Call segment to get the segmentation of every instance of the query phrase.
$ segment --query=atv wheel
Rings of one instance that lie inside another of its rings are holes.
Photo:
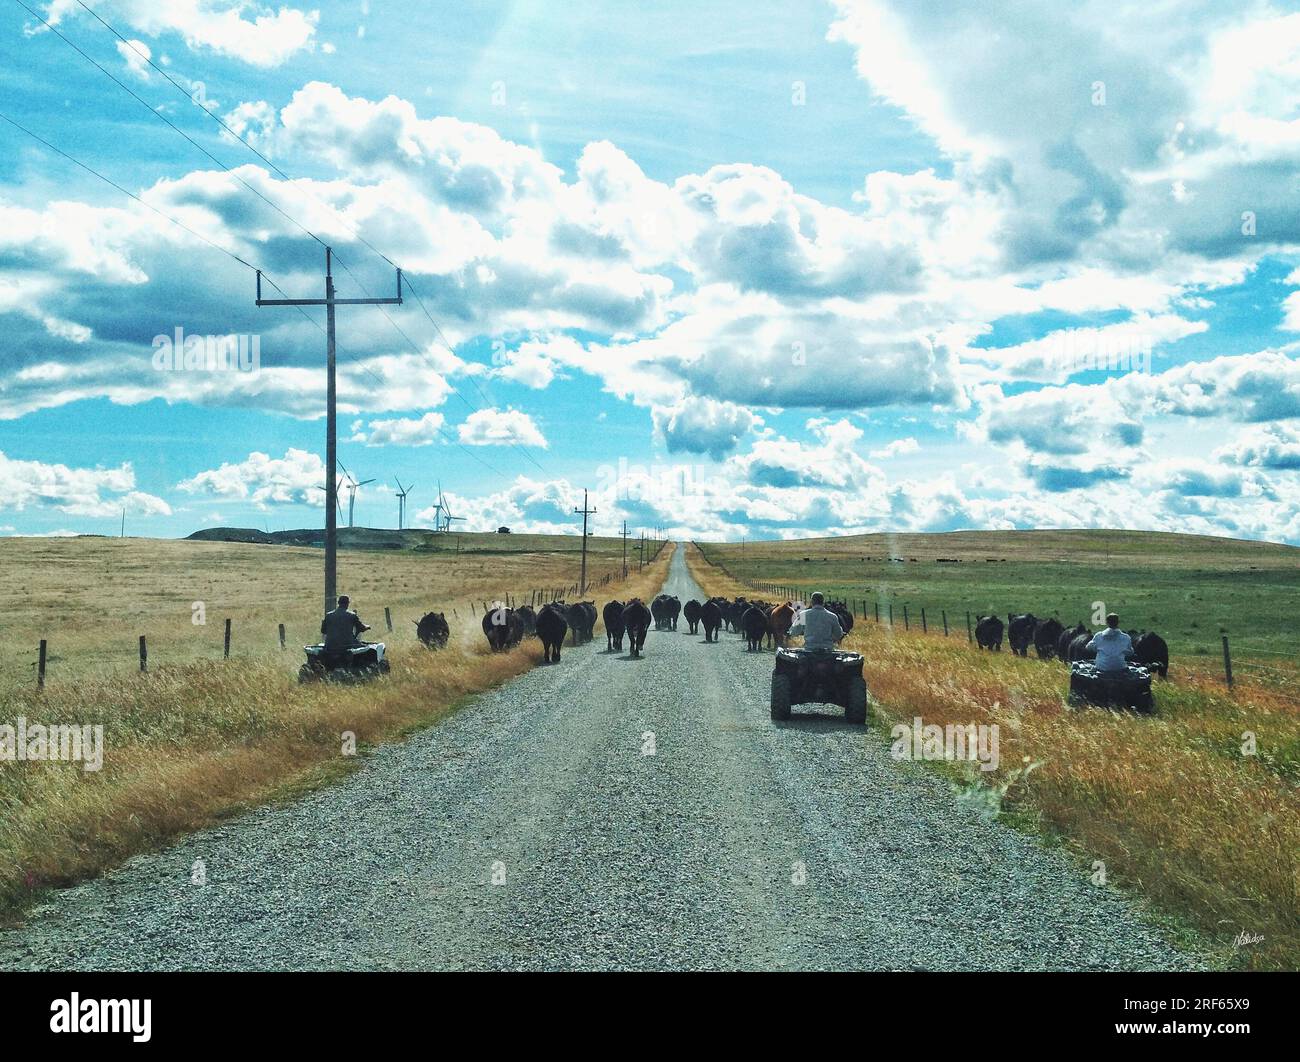
[[[317,671],[308,664],[303,664],[298,673],[298,682],[302,684],[315,681],[318,679]]]
[[[846,722],[853,724],[865,724],[868,704],[865,680],[860,676],[856,676],[852,679],[849,689],[848,705],[845,711]]]
[[[771,688],[770,713],[773,721],[788,721],[791,716],[790,700],[791,696],[790,678],[786,675],[774,674],[772,680]]]
[[[391,669],[388,659],[384,659],[379,662],[379,672],[381,675],[385,675],[389,673]]]

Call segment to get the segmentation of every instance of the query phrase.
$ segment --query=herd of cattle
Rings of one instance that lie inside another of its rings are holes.
[[[683,605],[675,595],[659,594],[648,607],[637,597],[626,603],[616,600],[608,602],[600,612],[606,631],[608,650],[621,650],[626,636],[631,656],[640,656],[651,623],[658,630],[677,630],[679,618],[684,618],[692,635],[703,629],[706,641],[717,642],[721,630],[743,634],[750,652],[785,645],[798,608],[790,601],[778,604],[742,598],[713,597],[703,602],[691,598]],[[526,637],[537,637],[543,645],[545,662],[558,662],[566,636],[574,646],[592,641],[598,613],[594,601],[569,602],[555,601],[535,610],[527,605],[513,608],[500,604],[484,612],[481,627],[492,651],[504,651],[521,643]],[[416,622],[418,639],[429,648],[444,648],[450,634],[444,613],[429,613]],[[837,615],[845,634],[854,628],[853,615],[844,602],[829,602],[826,607]]]
[[[621,650],[626,636],[631,656],[640,656],[651,623],[658,630],[677,630],[679,618],[684,618],[692,635],[702,628],[707,642],[717,641],[721,630],[743,634],[748,651],[784,646],[798,610],[792,602],[776,603],[738,598],[713,597],[703,602],[691,598],[683,605],[676,596],[660,594],[647,606],[637,597],[628,602],[610,601],[601,609],[609,650]],[[569,602],[555,601],[535,610],[528,605],[512,608],[500,605],[484,613],[481,626],[492,650],[501,651],[517,646],[525,637],[536,637],[542,642],[546,663],[558,662],[566,636],[577,646],[592,641],[598,614],[594,601]],[[1095,659],[1096,653],[1086,647],[1093,634],[1083,622],[1068,628],[1055,618],[1040,619],[1031,614],[1009,615],[1005,624],[999,616],[981,615],[975,627],[975,639],[980,649],[1000,651],[1005,637],[1015,655],[1027,656],[1031,646],[1041,659],[1070,662]],[[1167,678],[1169,661],[1167,642],[1156,632],[1129,631],[1134,646],[1133,661]],[[417,622],[417,636],[429,648],[445,647],[449,634],[444,614],[430,612]],[[836,614],[846,634],[854,628],[854,617],[845,602],[827,602],[826,607]]]
[[[1067,663],[1095,659],[1097,651],[1086,648],[1093,634],[1083,622],[1068,628],[1055,618],[1039,619],[1032,614],[1010,615],[1005,626],[1000,616],[980,615],[975,628],[975,639],[980,649],[1000,651],[1005,634],[1012,651],[1019,656],[1027,656],[1031,646],[1043,660],[1058,659]],[[1167,642],[1156,632],[1131,630],[1127,632],[1133,641],[1133,661],[1167,678],[1169,658]]]

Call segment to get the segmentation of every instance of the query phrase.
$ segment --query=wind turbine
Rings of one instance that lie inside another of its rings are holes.
[[[349,497],[348,516],[348,527],[352,528],[354,524],[354,510],[356,494],[360,486],[375,482],[374,478],[358,482],[346,468],[340,462],[340,466],[346,479]]]
[[[450,508],[439,487],[439,504],[443,512],[444,528],[446,532],[450,533],[451,529],[451,523],[454,521],[463,521],[465,518],[452,515]]]
[[[413,484],[405,487],[400,483],[400,479],[394,477],[398,488],[396,495],[399,501],[399,530],[403,529],[406,499],[410,491],[413,487]]]

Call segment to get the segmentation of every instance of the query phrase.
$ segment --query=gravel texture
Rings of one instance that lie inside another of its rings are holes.
[[[263,807],[58,895],[23,926],[0,934],[0,968],[41,969],[1186,969],[1199,964],[1165,943],[1122,894],[1090,884],[1086,868],[958,802],[945,780],[924,766],[891,761],[885,736],[847,725],[827,708],[776,726],[767,717],[771,654],[748,654],[735,634],[708,645],[682,621],[677,632],[650,632],[643,660],[605,651],[602,638],[473,701],[450,718],[400,743],[375,748],[355,774],[289,805]],[[701,596],[678,551],[666,587],[683,601]],[[207,884],[191,884],[192,867],[201,858]]]

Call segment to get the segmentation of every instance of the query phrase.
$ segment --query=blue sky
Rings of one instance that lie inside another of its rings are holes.
[[[16,4],[0,12],[0,112],[142,199],[152,211],[0,120],[0,534],[115,533],[123,507],[132,533],[173,536],[216,523],[277,528],[319,524],[323,473],[323,316],[255,306],[253,274],[211,243],[263,268],[289,294],[320,295],[323,239],[339,253],[339,296],[390,293],[392,269],[357,237],[402,265],[424,306],[340,310],[340,457],[358,478],[380,478],[357,497],[358,524],[394,526],[393,478],[415,483],[409,510],[426,525],[439,482],[469,526],[571,530],[570,508],[590,488],[602,533],[622,522],[710,538],[976,527],[1119,526],[1300,541],[1300,199],[1300,17],[1291,5],[1180,3],[1175,18],[1135,5],[1081,3],[1064,12],[1018,3],[634,3],[329,4],[303,9],[214,0],[89,2],[126,44],[75,0],[28,3],[58,34]],[[156,336],[257,336],[255,372],[156,368]]]

